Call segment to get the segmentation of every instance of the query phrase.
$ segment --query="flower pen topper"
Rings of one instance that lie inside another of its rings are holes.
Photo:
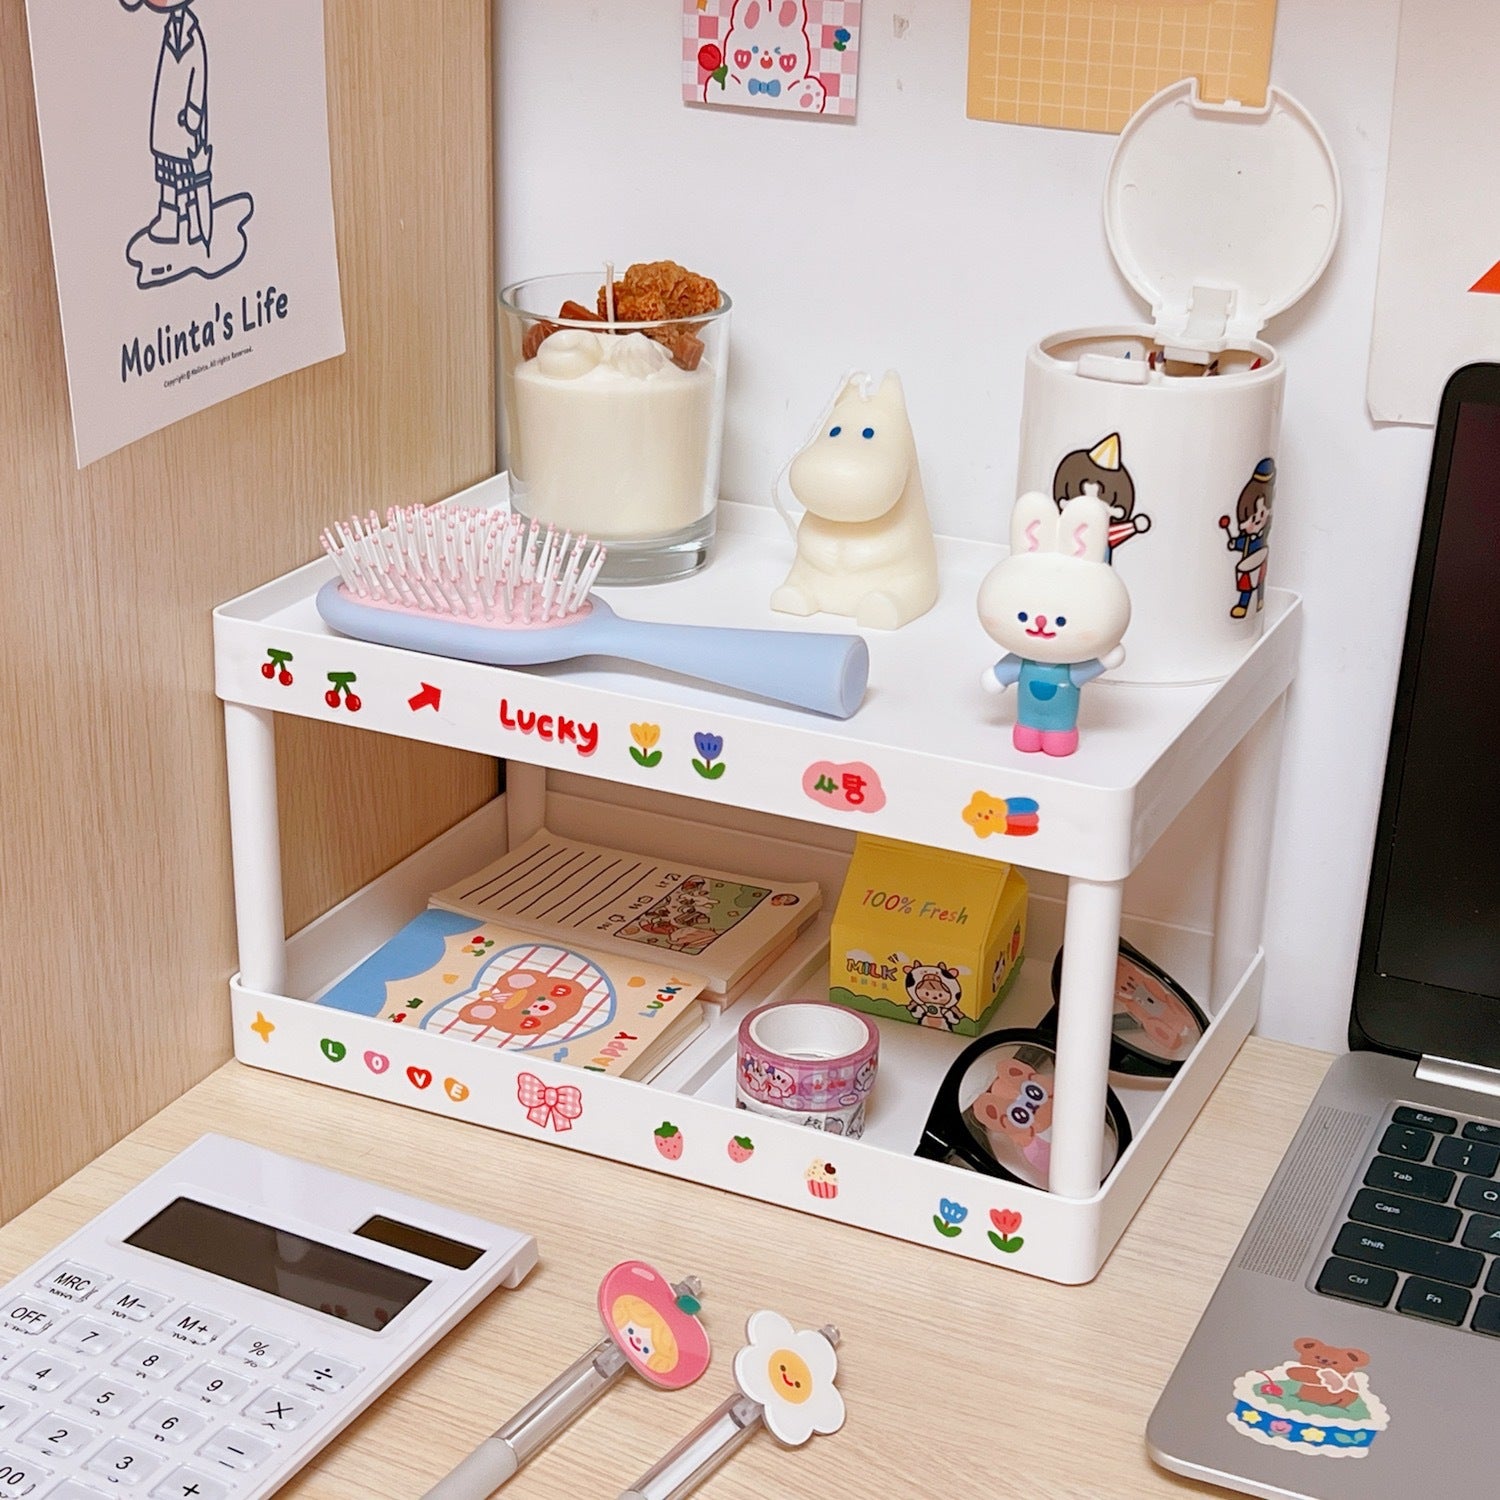
[[[830,1325],[816,1330],[799,1330],[778,1313],[762,1309],[751,1316],[747,1326],[748,1343],[735,1355],[734,1374],[739,1390],[729,1397],[672,1451],[625,1492],[655,1500],[676,1500],[723,1462],[758,1425],[763,1425],[783,1444],[800,1447],[815,1433],[832,1434],[843,1425],[846,1407],[836,1386],[838,1330]],[[693,1477],[682,1485],[684,1473]]]

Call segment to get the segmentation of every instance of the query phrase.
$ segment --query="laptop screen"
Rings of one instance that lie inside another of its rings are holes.
[[[1377,835],[1351,1033],[1353,1041],[1411,1055],[1428,1054],[1500,1067],[1500,366],[1473,366],[1455,375],[1443,400],[1414,579]]]
[[[1477,995],[1500,997],[1500,405],[1465,402],[1460,405],[1410,717],[1377,959],[1382,974]]]

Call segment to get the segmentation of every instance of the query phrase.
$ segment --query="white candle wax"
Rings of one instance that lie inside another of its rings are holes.
[[[645,538],[676,532],[703,518],[711,506],[706,476],[714,416],[714,371],[705,358],[693,372],[678,368],[660,346],[638,333],[618,337],[566,329],[547,338],[535,357],[514,369],[514,391],[518,442],[514,467],[527,515],[605,540]]]

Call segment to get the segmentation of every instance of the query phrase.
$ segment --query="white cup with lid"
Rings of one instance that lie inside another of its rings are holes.
[[[1131,593],[1132,617],[1120,679],[1151,682],[1208,681],[1228,676],[1262,632],[1277,498],[1276,458],[1285,378],[1284,360],[1260,335],[1267,321],[1302,298],[1331,259],[1342,211],[1338,172],[1323,132],[1299,104],[1274,87],[1261,108],[1201,102],[1194,79],[1169,86],[1144,105],[1122,131],[1106,180],[1105,217],[1109,243],[1120,270],[1151,307],[1150,323],[1079,328],[1043,338],[1027,355],[1017,492],[1049,492],[1059,504],[1096,487],[1112,507],[1111,559]]]

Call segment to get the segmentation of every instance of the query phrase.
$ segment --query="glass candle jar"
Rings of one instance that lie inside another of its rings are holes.
[[[653,583],[686,576],[707,562],[715,527],[724,417],[730,300],[722,294],[716,311],[684,321],[609,322],[595,315],[603,277],[596,271],[536,278],[510,285],[500,292],[500,344],[506,458],[515,508],[527,516],[605,543],[608,554],[601,583]]]

